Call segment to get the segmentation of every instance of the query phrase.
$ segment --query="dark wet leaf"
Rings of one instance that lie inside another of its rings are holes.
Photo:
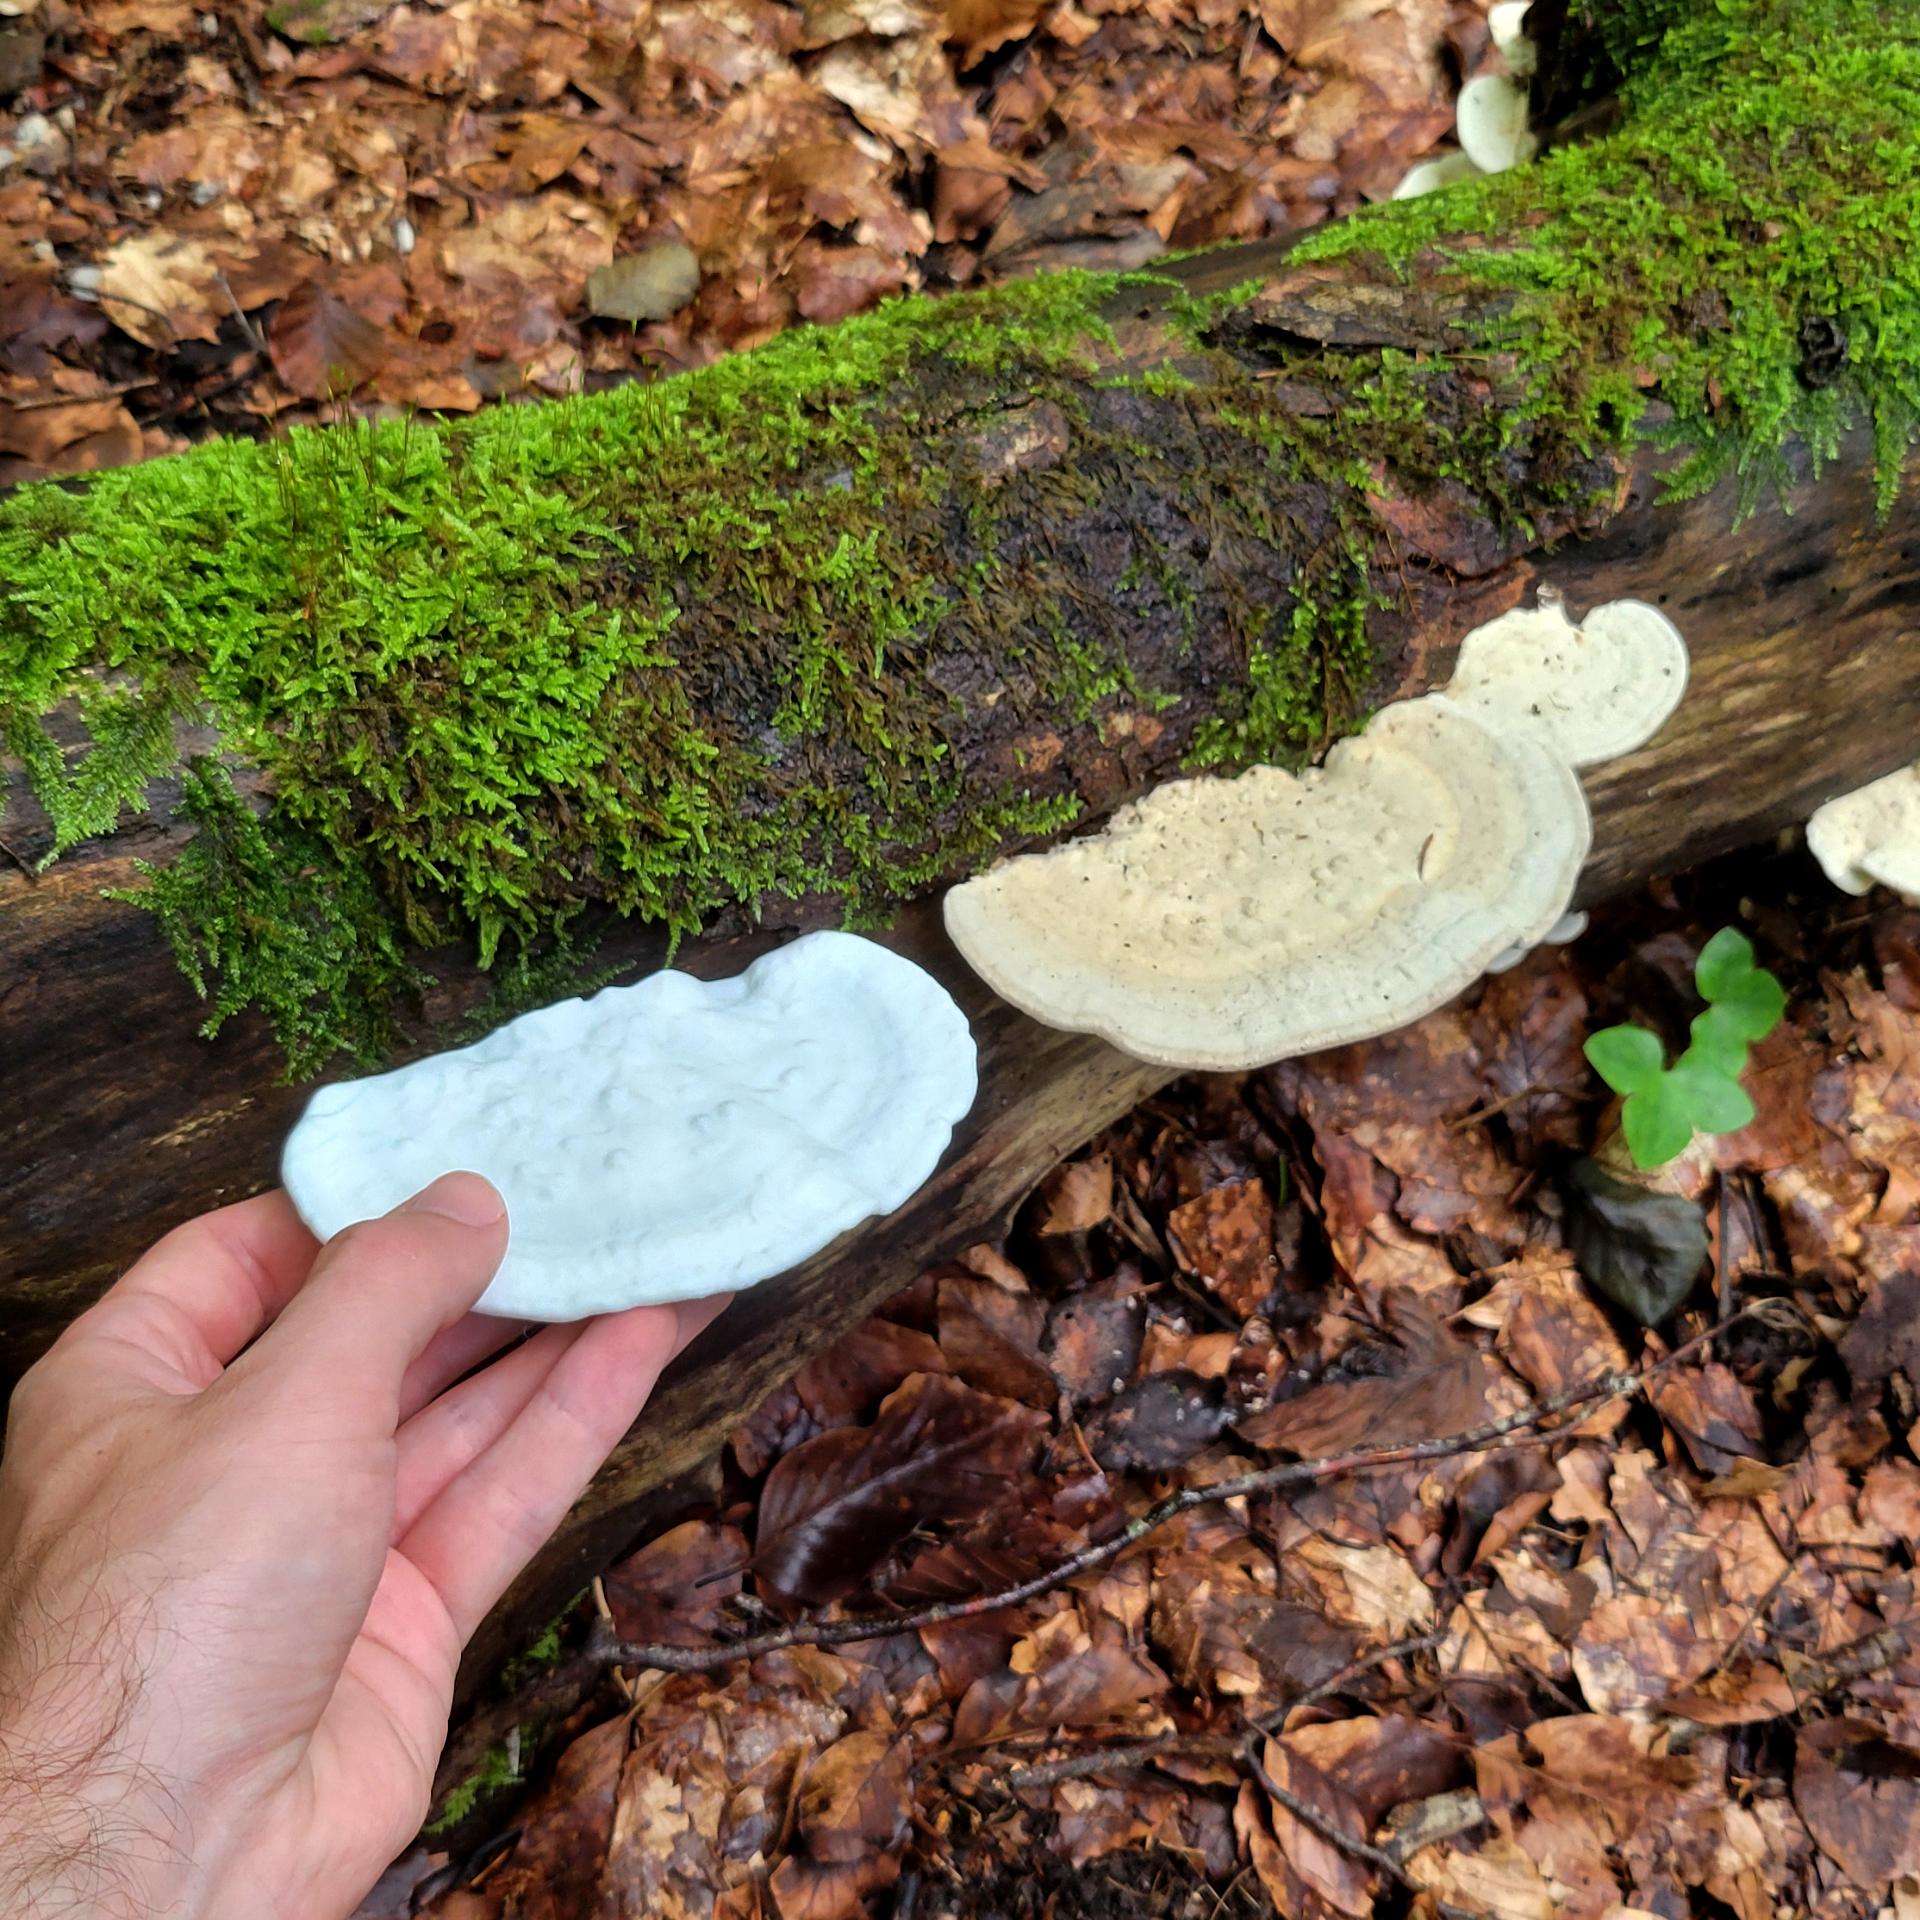
[[[926,1334],[883,1318],[862,1323],[802,1368],[792,1383],[801,1403],[821,1429],[850,1425],[866,1419],[881,1400],[912,1374],[946,1372],[949,1365],[938,1344]]]
[[[336,294],[311,280],[295,288],[275,315],[266,338],[274,369],[292,391],[311,400],[345,396],[359,387],[396,355],[397,344],[385,331]]]
[[[1403,1345],[1390,1351],[1395,1362],[1391,1371],[1369,1377],[1325,1382],[1240,1421],[1236,1431],[1253,1445],[1315,1458],[1360,1446],[1390,1446],[1431,1439],[1473,1427],[1486,1418],[1486,1367],[1479,1352],[1454,1339],[1442,1326],[1415,1321],[1403,1330]]]
[[[1662,1321],[1683,1303],[1707,1262],[1709,1248],[1706,1222],[1699,1206],[1676,1195],[1656,1193],[1611,1176],[1589,1158],[1573,1162],[1565,1183],[1568,1231],[1579,1268],[1588,1284],[1649,1326]]]
[[[678,1525],[610,1569],[604,1577],[604,1589],[617,1632],[628,1640],[687,1646],[701,1644],[708,1638],[726,1601],[739,1593],[749,1554],[746,1537],[738,1528],[711,1520],[695,1520]]]
[[[1120,1395],[1088,1421],[1084,1430],[1095,1460],[1106,1470],[1168,1471],[1183,1464],[1221,1435],[1230,1421],[1220,1384],[1180,1368],[1155,1374]]]
[[[769,1475],[762,1491],[755,1568],[769,1590],[806,1604],[819,1604],[851,1594],[893,1548],[923,1523],[969,1519],[989,1507],[1030,1459],[1042,1421],[1038,1414],[1007,1400],[979,1393],[946,1376],[916,1373],[887,1398],[871,1428],[843,1428],[819,1435],[785,1455]]]
[[[1124,1390],[1138,1361],[1144,1329],[1143,1284],[1136,1270],[1124,1269],[1110,1279],[1098,1282],[1053,1308],[1042,1350],[1047,1364],[1064,1389],[1078,1400],[1100,1400]]]

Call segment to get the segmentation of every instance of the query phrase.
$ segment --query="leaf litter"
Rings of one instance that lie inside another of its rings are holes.
[[[743,1424],[715,1496],[605,1575],[600,1631],[668,1653],[760,1635],[760,1654],[671,1672],[630,1648],[568,1725],[500,1843],[434,1857],[421,1911],[443,1920],[557,1920],[581,1914],[784,1920],[1459,1913],[1504,1916],[1876,1914],[1920,1901],[1920,1685],[1911,1560],[1920,1522],[1915,1311],[1920,1308],[1920,1201],[1909,1168],[1920,1103],[1920,912],[1836,900],[1802,860],[1729,861],[1609,913],[1574,947],[1544,950],[1406,1033],[1248,1075],[1194,1078],[1151,1100],[1039,1185],[1004,1239],[922,1277]],[[1700,1203],[1713,1228],[1708,1270],[1656,1329],[1586,1285],[1574,1261],[1570,1167],[1613,1117],[1580,1049],[1590,1028],[1648,1009],[1713,930],[1762,897],[1748,928],[1794,1002],[1756,1067],[1754,1124],[1710,1143]],[[1157,1500],[1386,1445],[1424,1456],[1206,1501],[1141,1531]],[[1641,1391],[1577,1393],[1630,1367],[1653,1367]],[[1507,1436],[1468,1451],[1446,1437],[1505,1420]],[[862,1637],[815,1645],[795,1636],[845,1618]],[[1545,1403],[1569,1409],[1545,1434],[1514,1423]]]
[[[0,111],[0,483],[129,462],[219,431],[244,434],[353,411],[467,411],[497,398],[566,393],[674,371],[762,341],[797,321],[830,322],[903,292],[978,284],[1060,265],[1138,266],[1167,251],[1300,229],[1389,193],[1409,164],[1449,132],[1460,76],[1489,59],[1484,0],[543,0],[243,0],[211,12],[189,0],[45,0],[46,44]]]

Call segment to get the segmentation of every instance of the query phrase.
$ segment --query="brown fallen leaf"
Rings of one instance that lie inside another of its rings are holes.
[[[1047,1307],[1020,1284],[1020,1290],[971,1274],[946,1274],[939,1283],[937,1338],[947,1366],[963,1380],[979,1389],[1040,1408],[1051,1408],[1058,1395],[1058,1384],[1038,1353]]]
[[[874,1853],[896,1850],[906,1839],[911,1811],[912,1750],[909,1743],[896,1735],[864,1729],[848,1735],[816,1757],[804,1777],[798,1809],[798,1828],[811,1855],[824,1862],[856,1864]]]
[[[943,1375],[914,1374],[886,1399],[872,1428],[842,1428],[816,1436],[784,1456],[768,1476],[761,1498],[754,1568],[767,1589],[802,1604],[820,1604],[853,1592],[895,1546],[923,1523],[966,1519],[987,1509],[1032,1456],[1043,1421],[1034,1411],[1007,1400],[981,1394]]]
[[[276,312],[267,333],[268,351],[276,372],[291,391],[311,400],[339,397],[352,393],[391,361],[405,358],[403,345],[316,279],[298,285]]]
[[[1488,1363],[1478,1351],[1458,1341],[1409,1303],[1402,1309],[1402,1345],[1382,1352],[1377,1363],[1393,1368],[1389,1373],[1323,1383],[1237,1422],[1239,1436],[1257,1446],[1312,1459],[1363,1446],[1390,1446],[1436,1438],[1476,1426],[1487,1418]]]
[[[1888,1739],[1872,1722],[1837,1718],[1800,1729],[1793,1775],[1793,1801],[1821,1849],[1834,1860],[1861,1894],[1872,1898],[1882,1893],[1896,1876],[1920,1872],[1920,1751]]]
[[[950,1369],[938,1343],[925,1333],[880,1317],[867,1320],[801,1368],[792,1384],[799,1401],[820,1429],[851,1425],[868,1417],[879,1402],[913,1373],[941,1373]]]
[[[740,1592],[751,1551],[739,1528],[714,1520],[691,1520],[676,1526],[608,1570],[602,1582],[617,1633],[629,1640],[681,1646],[699,1645],[709,1638],[725,1603]]]
[[[1275,1211],[1264,1182],[1255,1177],[1218,1186],[1175,1208],[1167,1218],[1167,1238],[1177,1260],[1236,1315],[1244,1317],[1264,1309],[1280,1276],[1274,1249]]]
[[[957,47],[961,68],[970,66],[987,54],[1028,33],[1047,5],[1047,0],[945,0],[945,31],[947,39]]]

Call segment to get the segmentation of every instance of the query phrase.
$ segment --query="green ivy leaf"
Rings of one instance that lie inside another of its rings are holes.
[[[1712,1134],[1731,1133],[1752,1123],[1756,1110],[1751,1098],[1737,1080],[1704,1064],[1680,1062],[1668,1077],[1677,1088],[1696,1130]]]
[[[1615,1092],[1631,1095],[1655,1086],[1665,1067],[1664,1050],[1656,1034],[1636,1025],[1624,1024],[1597,1031],[1586,1040],[1583,1052],[1594,1069]]]
[[[1653,1085],[1632,1094],[1625,1103],[1622,1116],[1623,1130],[1634,1163],[1643,1170],[1655,1168],[1675,1158],[1688,1146],[1695,1130],[1690,1105],[1683,1086],[1672,1074],[1663,1074]]]
[[[1714,1005],[1698,1016],[1691,1023],[1691,1045],[1676,1064],[1676,1069],[1691,1066],[1704,1066],[1735,1080],[1744,1072],[1748,1059],[1748,1042],[1739,1017],[1730,1009]]]
[[[1755,971],[1754,951],[1749,940],[1733,928],[1723,928],[1708,941],[1698,956],[1695,973],[1697,987],[1703,998],[1710,1002],[1719,1002],[1746,976]]]
[[[1724,1012],[1745,1041],[1757,1041],[1772,1031],[1782,1017],[1786,1003],[1785,989],[1769,971],[1755,970],[1739,978],[1722,994],[1714,997],[1715,1010]]]

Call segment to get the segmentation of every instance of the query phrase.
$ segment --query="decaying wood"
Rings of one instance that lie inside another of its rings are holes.
[[[1578,609],[1627,595],[1663,604],[1691,643],[1696,675],[1686,705],[1651,748],[1590,777],[1598,833],[1585,893],[1597,898],[1803,819],[1818,801],[1910,760],[1920,740],[1920,650],[1909,642],[1920,608],[1920,506],[1907,499],[1876,529],[1865,449],[1856,447],[1818,478],[1800,477],[1788,512],[1769,504],[1736,531],[1730,494],[1658,507],[1651,463],[1634,472],[1626,503],[1604,534],[1553,553],[1500,557],[1457,579],[1427,568],[1403,617],[1395,684],[1403,692],[1445,681],[1451,644],[1470,626],[1550,583]],[[145,915],[100,893],[132,882],[137,858],[165,856],[169,830],[156,820],[80,849],[38,879],[0,853],[0,1047],[8,1096],[0,1148],[0,1372],[13,1373],[163,1228],[271,1184],[279,1143],[305,1093],[279,1084],[280,1056],[258,1022],[239,1021],[212,1044],[197,1038],[194,1000]],[[905,1209],[848,1237],[801,1269],[746,1296],[679,1366],[555,1541],[477,1638],[466,1680],[476,1685],[622,1546],[651,1495],[704,1462],[757,1400],[929,1262],[994,1232],[1041,1173],[1169,1076],[1086,1039],[1049,1033],[990,999],[943,942],[935,902],[919,903],[885,937],[945,980],[972,1018],[981,1049],[981,1097],[939,1173]],[[1178,746],[1139,748],[1090,770],[1083,786],[1106,808],[1177,766]],[[784,930],[698,944],[683,960],[698,973],[730,973]],[[605,955],[640,967],[658,961],[657,937],[638,929],[615,935]],[[1194,277],[1242,281],[1264,256],[1247,249]],[[449,983],[445,1014],[472,1004],[471,982]],[[1293,288],[1290,326],[1315,324]],[[17,809],[0,838],[19,843]]]

